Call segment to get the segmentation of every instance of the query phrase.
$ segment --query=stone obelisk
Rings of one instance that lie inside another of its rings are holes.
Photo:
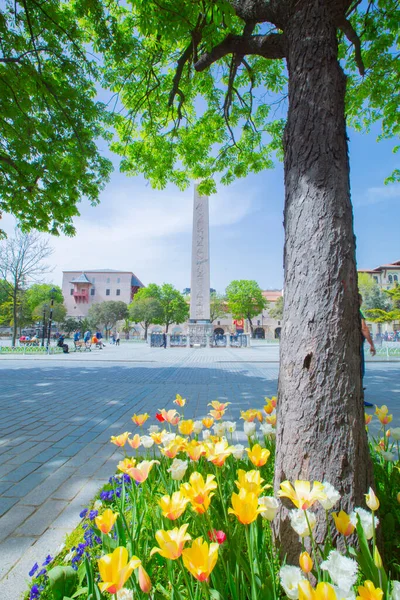
[[[192,253],[191,279],[190,314],[189,325],[190,345],[195,345],[199,344],[203,346],[207,344],[207,336],[211,334],[212,328],[210,321],[210,269],[209,246],[209,200],[207,196],[200,196],[198,192],[198,187],[195,183],[194,193],[193,216]]]

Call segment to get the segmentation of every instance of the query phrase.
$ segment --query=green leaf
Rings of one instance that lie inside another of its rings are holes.
[[[48,573],[50,585],[54,600],[63,600],[65,596],[71,596],[76,590],[78,583],[78,574],[71,566],[64,567],[60,566],[56,566],[49,571]]]

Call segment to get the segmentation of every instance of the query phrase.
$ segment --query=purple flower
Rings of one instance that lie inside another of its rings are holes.
[[[84,510],[82,510],[80,514],[79,513],[80,518],[85,518],[87,514],[88,510],[86,507]]]
[[[30,593],[29,600],[37,600],[40,596],[40,590],[39,586],[35,584],[35,585],[32,586]]]
[[[89,515],[89,519],[92,521],[98,516],[98,512],[97,510],[94,510],[90,511]]]
[[[36,577],[37,578],[38,578],[43,575],[46,575],[47,573],[46,569],[45,568],[40,571],[39,572]]]
[[[102,542],[101,538],[99,536],[95,536],[95,538],[94,538],[96,543],[99,544],[103,543]]]
[[[38,569],[39,568],[38,563],[35,563],[29,572],[29,576],[32,577]]]
[[[52,563],[53,558],[49,555],[48,555],[45,560],[43,564],[41,565],[43,566],[47,566],[51,561]]]

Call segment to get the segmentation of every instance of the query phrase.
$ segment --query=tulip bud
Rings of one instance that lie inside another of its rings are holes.
[[[378,546],[375,546],[373,552],[373,557],[375,566],[379,569],[382,568],[383,565],[381,556],[377,547]]]
[[[143,565],[140,565],[138,571],[139,586],[144,593],[150,593],[152,586],[150,578],[148,574],[142,566]]]
[[[303,572],[307,574],[311,571],[313,566],[313,562],[309,554],[305,551],[300,554],[299,561],[300,566]]]
[[[385,434],[388,439],[391,435],[391,430],[387,430],[386,434]]]
[[[365,414],[365,424],[366,426],[369,425],[372,419],[372,415]]]
[[[397,495],[397,500],[400,505],[400,491]]]
[[[366,499],[366,503],[369,508],[373,511],[379,510],[378,509],[380,504],[379,501],[371,487],[369,489],[369,493],[365,495]]]

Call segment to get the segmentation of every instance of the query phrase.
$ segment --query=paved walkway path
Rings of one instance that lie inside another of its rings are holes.
[[[134,412],[154,412],[172,402],[177,392],[190,400],[184,417],[203,417],[207,411],[207,403],[213,399],[226,399],[231,402],[230,415],[238,418],[240,409],[261,404],[264,396],[275,394],[277,387],[278,365],[278,351],[276,346],[261,344],[250,349],[152,349],[140,344],[127,344],[117,348],[107,346],[103,351],[48,357],[1,357],[0,364],[0,578],[2,600],[18,600],[25,589],[29,570],[34,563],[55,552],[65,537],[79,522],[79,512],[114,471],[119,452],[109,441],[110,435],[132,429],[131,417]],[[400,363],[377,363],[368,365],[367,386],[370,401],[378,404],[387,403],[400,425]]]

